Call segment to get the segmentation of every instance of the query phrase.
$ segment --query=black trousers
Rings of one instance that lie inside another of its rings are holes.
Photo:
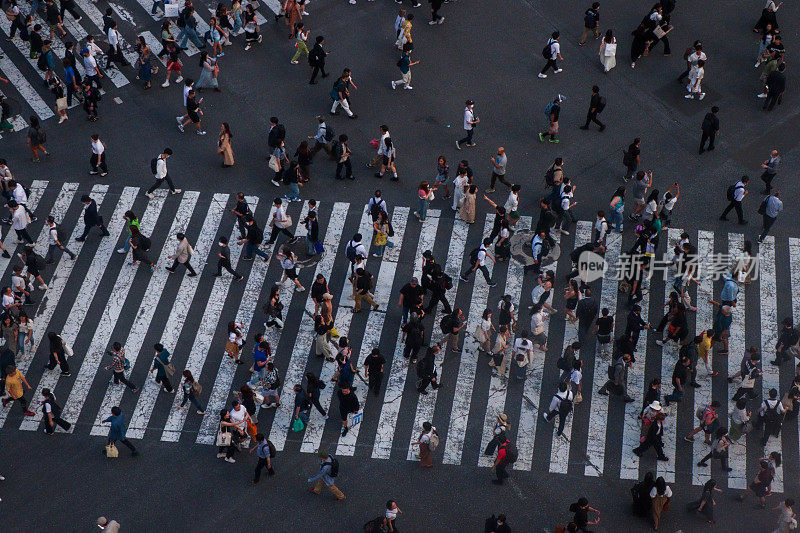
[[[314,65],[312,69],[312,74],[310,80],[310,82],[314,82],[316,78],[317,74],[321,72],[323,78],[328,76],[328,73],[325,72],[324,67],[324,63],[318,65]]]
[[[761,176],[762,181],[764,181],[765,185],[766,192],[768,193],[770,192],[772,188],[771,183],[774,178],[775,178],[776,174],[770,173],[766,170]]]
[[[548,68],[552,67],[554,71],[558,69],[557,64],[555,59],[548,59],[547,62],[541,71],[541,74],[545,74],[548,69]]]
[[[70,429],[72,425],[68,422],[64,420],[59,416],[53,416],[53,424],[51,425],[47,417],[45,415],[45,429],[46,433],[50,434],[54,433],[56,424],[66,431]]]
[[[425,309],[426,314],[431,312],[431,311],[436,309],[437,303],[441,302],[444,307],[446,313],[449,314],[453,311],[452,310],[450,305],[446,298],[446,294],[444,292],[434,291],[432,293],[431,299],[428,305]]]
[[[97,154],[92,154],[90,161],[91,168],[94,170],[99,170],[103,172],[108,172],[106,161],[105,152],[104,152],[98,156]]]
[[[663,442],[659,439],[646,439],[640,446],[636,447],[633,451],[640,455],[641,455],[651,447],[655,449],[658,457],[664,457]]]
[[[67,11],[71,14],[74,19],[78,19],[82,17],[75,9],[74,3],[69,3],[61,2],[60,12],[59,15],[63,21],[65,11]]]
[[[498,445],[506,440],[506,434],[503,430],[498,434],[493,436],[493,437],[489,442],[486,447],[484,451],[484,455],[493,455]]]
[[[84,230],[78,240],[85,240],[89,233],[92,227],[99,227],[105,237],[110,234],[106,229],[102,223],[100,223],[96,225],[91,225],[85,224]]]
[[[49,362],[47,366],[48,370],[53,370],[57,366],[59,366],[62,372],[69,372],[69,367],[66,356],[62,355],[59,359],[59,362],[57,363],[55,358],[51,352],[49,355]]]
[[[324,416],[327,414],[324,408],[321,406],[319,394],[316,394],[311,396],[311,400],[314,407]]]
[[[241,277],[232,267],[230,260],[226,258],[219,258],[217,265],[217,270],[216,275],[219,276],[222,274],[222,269],[224,268],[235,277],[237,278]]]
[[[157,375],[156,379],[155,380],[156,382],[161,384],[168,392],[172,392],[173,388],[171,382],[170,384],[169,378],[165,375],[161,377]]]
[[[191,275],[196,275],[196,273],[189,261],[188,259],[185,263],[181,263],[176,259],[175,258],[172,265],[169,269],[173,271],[175,271],[180,264],[184,265]]]
[[[269,240],[268,239],[267,244],[273,244],[276,240],[279,234],[282,233],[290,238],[294,238],[294,236],[287,228],[283,228],[275,224],[272,228]]]
[[[340,179],[348,178],[353,179],[352,166],[349,158],[342,162],[338,162],[337,164],[335,178]],[[343,168],[346,169],[345,176],[341,176]]]
[[[28,242],[29,244],[33,244],[33,240],[30,236],[26,229],[18,230],[15,229],[15,231],[19,240],[24,240]]]
[[[715,146],[714,145],[716,133],[714,130],[709,132],[704,130],[702,132],[699,150],[702,152],[705,148],[706,143],[708,140],[708,150],[714,150]]]
[[[505,175],[499,175],[492,171],[490,183],[490,188],[494,189],[495,185],[498,180],[505,185],[510,189],[512,185],[505,177]]]
[[[166,181],[171,192],[174,192],[176,188],[175,187],[168,173],[164,178],[157,178],[154,183],[147,191],[148,194],[152,193],[155,190],[160,187],[163,182]]]
[[[781,99],[782,93],[776,93],[768,92],[763,107],[764,110],[772,111],[776,103],[779,105],[781,104]]]
[[[721,215],[721,218],[725,218],[731,210],[735,210],[738,218],[738,223],[743,223],[744,219],[743,216],[743,212],[741,202],[733,200],[729,204],[725,209]]]
[[[240,237],[241,239],[245,239],[247,234],[247,226],[244,217],[241,217],[237,216],[237,225],[240,233]]]
[[[495,467],[495,472],[497,476],[497,480],[502,483],[504,479],[510,477],[510,475],[506,470],[506,469],[505,465],[499,464]]]
[[[598,113],[596,112],[588,111],[587,114],[586,121],[584,125],[585,128],[588,128],[590,122],[593,122],[602,128],[605,128],[604,124],[600,121],[599,121],[597,117]]]
[[[403,357],[406,359],[412,358],[413,359],[417,359],[421,346],[416,344],[411,343],[407,341],[404,346]]]
[[[711,451],[705,456],[701,459],[700,463],[705,463],[709,459],[719,459],[723,470],[728,468],[727,460],[728,460],[728,452],[717,452]]]
[[[121,439],[123,440],[115,441],[110,440],[107,442],[112,443],[116,443],[118,442],[124,445],[128,448],[129,448],[132,453],[136,452],[136,448],[134,446],[130,441],[126,439]]]
[[[739,387],[736,392],[732,398],[732,402],[735,402],[746,395],[750,399],[755,399],[756,395],[753,388]]]
[[[261,472],[266,467],[269,475],[274,475],[274,469],[270,466],[268,466],[268,458],[263,458],[259,457],[255,470],[253,482],[258,483],[260,478]]]
[[[465,144],[472,144],[473,142],[472,140],[474,132],[474,128],[470,128],[472,129],[466,130],[466,136],[458,141],[458,145]]]
[[[370,373],[368,377],[368,382],[369,388],[376,396],[379,395],[382,380],[383,372],[379,373]]]
[[[124,372],[119,372],[113,371],[113,379],[115,384],[122,383],[134,391],[136,388],[136,386],[126,378]]]

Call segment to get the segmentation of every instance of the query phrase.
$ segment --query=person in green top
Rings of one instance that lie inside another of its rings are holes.
[[[125,239],[122,247],[117,250],[117,253],[125,254],[129,251],[130,247],[130,238],[132,235],[131,226],[135,226],[140,229],[140,224],[139,220],[133,211],[128,210],[124,215],[126,222],[125,226],[128,233],[128,238]]]
[[[402,74],[402,79],[391,82],[392,88],[396,89],[397,85],[403,84],[405,89],[410,90],[414,88],[410,85],[411,79],[411,67],[419,63],[419,61],[411,62],[410,57],[413,50],[413,44],[409,42],[403,45],[402,54],[401,58],[398,60],[397,65],[400,69]]]

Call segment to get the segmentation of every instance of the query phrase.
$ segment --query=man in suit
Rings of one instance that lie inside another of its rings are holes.
[[[103,223],[103,218],[99,215],[96,202],[89,195],[83,195],[81,199],[82,203],[86,206],[84,212],[84,221],[85,227],[81,236],[76,239],[77,242],[84,242],[92,227],[97,226],[102,232],[103,237],[110,235]]]
[[[268,135],[268,145],[270,148],[270,154],[277,147],[280,141],[285,139],[286,133],[285,127],[279,123],[279,119],[274,116],[270,118],[270,125]]]
[[[320,71],[322,78],[326,78],[328,75],[324,70],[327,52],[323,50],[324,37],[321,35],[316,37],[315,43],[309,55],[308,60],[310,66],[313,67],[311,78],[308,84],[316,84],[316,76]]]
[[[584,297],[578,303],[576,309],[576,314],[579,320],[578,335],[578,341],[583,343],[587,334],[594,322],[599,310],[598,304],[592,293],[591,288],[584,288]]]
[[[719,131],[719,120],[717,116],[719,109],[717,106],[713,106],[710,112],[706,114],[701,125],[702,135],[699,150],[699,154],[702,154],[705,150],[706,141],[708,144],[708,150],[711,151],[716,147],[714,146],[715,138]]]
[[[786,67],[785,63],[781,63],[776,71],[771,72],[768,76],[766,82],[768,89],[763,109],[770,111],[773,109],[776,103],[780,104],[785,90],[786,82],[786,78],[785,71]]]

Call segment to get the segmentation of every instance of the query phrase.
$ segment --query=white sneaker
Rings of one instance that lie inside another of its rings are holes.
[[[404,89],[408,90],[412,90],[414,88],[411,86],[404,86]]]
[[[349,0],[349,2],[351,5],[355,5],[357,3],[356,0]]]
[[[198,135],[206,135],[207,132],[204,130],[197,130],[196,133]]]
[[[295,65],[299,63],[297,60],[291,60],[290,63]]]
[[[177,83],[179,83],[183,81],[184,80],[183,76],[179,76],[175,81]]]
[[[561,229],[559,230],[561,234],[565,235],[569,235],[569,231],[564,229]]]
[[[758,61],[754,64],[754,68],[758,68],[760,65],[760,61]]]
[[[707,93],[700,93],[699,97],[697,98],[700,100],[704,99],[704,98],[706,94]]]
[[[227,457],[226,456],[225,461],[230,463],[234,463],[237,461],[231,457]]]
[[[563,69],[559,68],[558,70],[557,68],[554,72],[554,73],[558,73],[562,72]]]
[[[164,88],[168,87],[170,84],[171,83],[167,80],[164,80],[166,81],[162,84],[160,85]]]
[[[391,83],[392,89],[396,89],[396,86],[395,81],[391,81]]]
[[[437,23],[437,21],[432,20],[427,23],[430,25],[436,25]]]
[[[174,194],[179,194],[183,192],[183,190],[179,188],[177,188],[173,191],[171,191],[171,194],[176,195]]]
[[[152,199],[154,198],[154,194],[152,193],[145,193],[148,198]]]
[[[49,287],[45,284],[41,284],[37,287],[42,290],[47,290],[48,288]]]
[[[182,123],[183,116],[176,116],[175,118],[177,123],[180,124]]]
[[[121,254],[125,254],[128,252],[123,248],[119,248],[121,249],[117,249],[117,253]]]
[[[687,99],[692,99],[693,97],[693,95],[692,94],[688,94],[683,97]]]
[[[540,73],[539,72],[538,77],[543,79],[548,77],[546,76],[548,75],[544,74]]]
[[[767,93],[761,93],[756,96],[759,98],[765,98],[767,97]]]
[[[445,18],[443,15],[438,21],[438,24],[442,24],[444,22]]]
[[[217,456],[217,458],[224,458],[226,454],[224,453],[218,453]]]
[[[302,11],[302,13],[301,11],[302,15],[307,16],[310,14],[306,11]]]

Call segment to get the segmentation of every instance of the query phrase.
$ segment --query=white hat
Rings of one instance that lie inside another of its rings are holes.
[[[656,411],[661,411],[662,407],[659,401],[655,400],[647,407],[650,409]]]

